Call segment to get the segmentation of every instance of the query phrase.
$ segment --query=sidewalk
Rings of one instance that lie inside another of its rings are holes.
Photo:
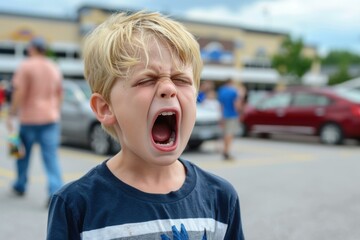
[[[15,196],[11,191],[11,184],[15,176],[13,171],[14,167],[14,160],[9,157],[6,143],[7,133],[5,127],[5,120],[3,116],[0,119],[0,223],[0,239],[14,240],[25,239],[45,239],[46,235],[47,212],[46,203],[46,194],[44,182],[36,179],[31,179],[31,183],[29,186],[29,190],[25,196],[20,198]],[[36,173],[42,170],[38,163],[41,161],[33,161],[31,168],[32,172]],[[33,155],[38,156],[37,150]]]

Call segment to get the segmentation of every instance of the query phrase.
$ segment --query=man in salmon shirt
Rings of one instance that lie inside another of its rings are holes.
[[[60,127],[59,123],[62,98],[62,80],[63,76],[57,66],[45,56],[46,48],[46,43],[44,39],[38,37],[31,40],[27,49],[29,57],[21,64],[15,73],[12,82],[14,88],[8,116],[7,127],[10,132],[14,130],[14,119],[18,119],[20,125],[19,134],[25,148],[25,155],[16,161],[17,177],[12,187],[14,193],[18,196],[24,196],[27,189],[29,161],[32,147],[36,142],[40,145],[43,162],[48,184],[48,195],[50,199],[54,192],[58,190],[63,184],[58,159],[58,149],[60,134]]]

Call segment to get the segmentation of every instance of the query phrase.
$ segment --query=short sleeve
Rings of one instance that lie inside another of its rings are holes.
[[[237,198],[235,205],[233,208],[233,212],[232,210],[231,213],[228,223],[228,228],[224,239],[229,240],[244,240],[244,236],[243,232],[241,219],[240,206],[239,199]]]
[[[74,240],[81,239],[78,224],[76,224],[78,220],[72,211],[67,206],[64,200],[58,195],[54,195],[52,199],[50,204],[48,217],[47,236],[47,240],[64,240],[69,239]]]

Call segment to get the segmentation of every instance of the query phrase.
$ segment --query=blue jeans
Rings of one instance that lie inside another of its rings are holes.
[[[17,173],[17,178],[13,186],[15,190],[21,192],[25,192],[28,178],[28,170],[32,147],[34,143],[38,143],[40,145],[43,162],[45,168],[48,185],[48,191],[49,197],[53,195],[63,184],[58,158],[57,150],[58,150],[60,134],[60,128],[59,123],[49,123],[51,124],[35,125],[21,124],[20,129],[20,137],[24,145],[26,153],[24,157],[16,161]]]

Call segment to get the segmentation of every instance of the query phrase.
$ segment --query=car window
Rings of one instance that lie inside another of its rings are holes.
[[[64,101],[72,101],[76,100],[76,98],[73,91],[71,89],[64,87],[63,92],[64,97]]]
[[[325,106],[330,104],[331,100],[327,97],[322,95],[318,95],[309,93],[298,93],[294,95],[294,96],[292,104],[294,106],[300,106],[304,107],[309,106]]]
[[[354,89],[340,88],[335,91],[341,96],[348,100],[358,103],[360,103],[360,90]]]
[[[281,93],[270,96],[269,98],[267,98],[264,99],[256,106],[260,109],[282,108],[289,106],[291,98],[291,97],[290,93]]]
[[[256,106],[268,93],[267,91],[251,91],[251,89],[248,93],[248,95],[247,104],[252,106]]]
[[[90,87],[87,82],[83,81],[85,82],[78,82],[78,84],[85,95],[86,98],[89,99],[91,98],[92,93]]]

